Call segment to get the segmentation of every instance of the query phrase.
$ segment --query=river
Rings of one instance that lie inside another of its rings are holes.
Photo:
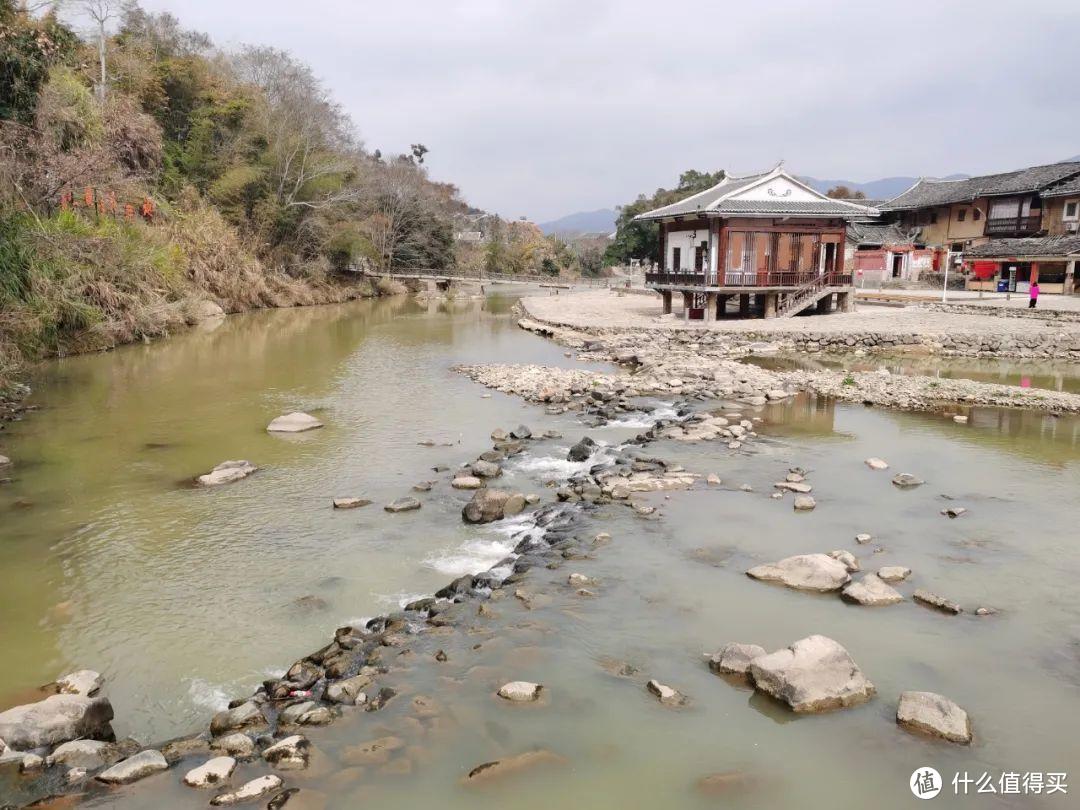
[[[583,560],[528,574],[533,604],[509,597],[471,631],[423,639],[391,680],[404,696],[377,714],[348,717],[309,734],[317,750],[311,769],[287,774],[288,784],[328,798],[327,807],[541,807],[560,802],[587,807],[903,807],[913,800],[906,785],[914,768],[930,764],[942,773],[1066,772],[1080,757],[1073,721],[1080,709],[1080,550],[1076,546],[1075,495],[1080,488],[1080,427],[1075,419],[977,408],[965,426],[938,416],[871,409],[805,397],[761,410],[760,439],[737,453],[722,446],[656,442],[649,451],[723,479],[722,486],[647,496],[660,517],[647,520],[612,505],[588,518],[614,541]],[[548,483],[574,472],[565,450],[584,433],[613,446],[640,431],[634,423],[586,430],[572,414],[552,416],[503,394],[491,394],[450,369],[454,363],[519,362],[582,366],[560,346],[517,329],[507,295],[446,304],[397,299],[232,316],[216,329],[45,365],[33,382],[35,411],[0,435],[16,481],[0,489],[0,708],[26,701],[32,688],[76,667],[99,669],[116,712],[115,730],[148,743],[205,727],[211,713],[326,642],[335,627],[395,609],[410,597],[429,594],[460,573],[484,570],[507,554],[515,524],[466,527],[458,515],[469,494],[450,490],[445,471],[486,450],[494,427],[560,430],[566,438],[541,440],[507,466],[506,484],[551,499]],[[733,640],[779,648],[813,632],[842,642],[879,692],[865,707],[804,718],[708,672],[702,656]],[[904,564],[915,571],[903,594],[921,586],[958,600],[968,612],[951,617],[912,604],[866,609],[749,580],[746,568],[785,556],[841,548],[855,551],[865,570]],[[975,744],[962,747],[911,736],[893,723],[896,697],[903,689],[941,692],[964,706],[973,718]],[[110,807],[196,807],[207,799],[179,783],[184,766],[90,803]],[[481,762],[539,746],[567,760],[482,790],[458,784],[462,775]],[[807,469],[819,507],[806,515],[767,495],[792,465]],[[191,478],[232,457],[250,459],[262,468],[254,477],[214,491],[192,488]],[[325,429],[284,439],[264,432],[270,418],[296,408],[318,415]],[[501,682],[540,681],[548,692],[541,706],[510,706],[492,696]],[[403,740],[388,762],[354,762],[348,747],[387,735]],[[417,512],[392,515],[380,507],[426,479],[436,483]],[[692,699],[684,710],[661,707],[642,687],[650,676],[677,687]],[[714,771],[741,775],[722,797],[702,795],[696,781]],[[1068,806],[1068,799],[996,796],[989,806]],[[597,578],[596,598],[582,597],[564,585],[571,570]],[[928,484],[905,492],[888,483],[892,470],[918,473]],[[345,494],[373,499],[373,506],[335,512],[329,499]],[[614,677],[601,665],[609,658],[633,664],[635,677]],[[889,460],[891,473],[873,473],[861,462],[870,455]],[[958,503],[971,511],[954,521],[939,512]],[[416,695],[429,697],[436,709],[416,716]],[[854,544],[859,531],[875,535],[867,547]],[[994,616],[973,616],[976,605],[997,608]],[[244,779],[267,769],[242,765]]]

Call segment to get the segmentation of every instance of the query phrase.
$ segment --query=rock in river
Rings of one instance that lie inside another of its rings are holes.
[[[972,741],[971,724],[967,713],[954,702],[938,694],[928,692],[906,691],[900,695],[896,716],[897,723],[909,729],[939,737],[955,743],[968,744]]]
[[[477,460],[471,464],[470,470],[474,477],[483,479],[499,477],[502,473],[502,469],[499,464],[493,462],[482,460]]]
[[[865,460],[865,464],[872,470],[879,471],[887,469],[889,467],[888,463],[881,459],[876,457],[872,457]]]
[[[323,423],[311,415],[300,412],[295,412],[278,417],[271,421],[267,428],[267,432],[278,432],[289,433],[302,432],[323,427]]]
[[[750,675],[756,689],[786,703],[797,713],[813,713],[854,706],[867,701],[875,694],[875,686],[867,680],[846,650],[836,641],[821,635],[813,635],[795,642],[786,649],[755,658],[750,664]]]
[[[250,476],[258,470],[257,466],[246,460],[229,460],[219,464],[206,474],[198,476],[197,483],[203,486],[216,486],[234,482]]]
[[[228,779],[232,774],[237,764],[235,759],[230,756],[214,757],[202,765],[191,770],[183,777],[183,782],[189,786],[199,788],[212,787]]]
[[[114,765],[96,776],[96,779],[107,784],[128,784],[139,780],[156,773],[167,770],[168,764],[161,752],[152,749],[142,751]]]
[[[839,549],[830,551],[829,556],[845,565],[849,573],[860,571],[860,565],[856,557],[850,551]]]
[[[482,488],[485,482],[479,477],[468,475],[459,475],[452,480],[451,485],[454,489],[465,490],[473,490]]]
[[[816,508],[816,501],[811,495],[805,494],[798,494],[794,500],[793,507],[795,511],[811,511]]]
[[[310,743],[303,735],[293,735],[285,738],[264,750],[262,755],[265,760],[281,770],[290,770],[303,769],[307,767],[310,753]]]
[[[60,677],[55,683],[61,693],[80,695],[91,697],[95,695],[104,683],[104,678],[97,672],[90,670],[79,670]]]
[[[533,702],[538,700],[544,687],[539,684],[521,681],[514,681],[503,685],[498,691],[498,696],[512,702]]]
[[[884,566],[879,569],[877,574],[880,579],[886,582],[898,582],[907,579],[912,573],[910,568],[899,566]]]
[[[566,764],[567,760],[563,757],[548,750],[535,750],[502,759],[484,763],[473,768],[462,781],[467,785],[482,784],[497,780],[514,773],[542,765]]]
[[[255,728],[266,726],[267,722],[259,706],[251,700],[240,705],[220,712],[213,717],[211,723],[211,733],[216,736],[246,728]]]
[[[393,513],[397,513],[417,510],[421,508],[421,502],[413,496],[407,496],[398,499],[384,506],[385,511]]]
[[[359,508],[370,505],[372,501],[363,498],[355,497],[342,497],[338,498],[334,498],[332,502],[334,509],[352,509]]]
[[[893,477],[892,483],[899,488],[904,489],[915,488],[926,482],[909,473],[900,473]]]
[[[11,747],[17,750],[27,750],[54,745],[76,739],[112,738],[111,721],[113,717],[113,708],[105,697],[88,697],[80,695],[57,694],[35,703],[15,707],[0,713],[0,737]]]
[[[850,581],[850,576],[844,564],[824,554],[805,554],[783,559],[773,564],[758,565],[746,572],[752,578],[765,581],[778,581],[790,588],[820,592],[828,592],[838,590]]]
[[[846,601],[866,606],[882,606],[895,604],[905,600],[902,595],[875,574],[869,574],[861,579],[846,586],[841,593],[841,597]]]
[[[567,458],[572,462],[583,462],[588,460],[597,448],[597,444],[590,437],[586,436],[570,448]]]
[[[646,689],[657,698],[662,705],[676,707],[684,706],[688,701],[685,695],[684,695],[674,688],[652,679],[647,682]]]
[[[279,776],[270,774],[258,777],[244,784],[236,791],[215,796],[209,803],[213,806],[224,806],[236,804],[267,795],[283,786],[283,781]]]
[[[913,595],[914,600],[929,607],[937,609],[950,614],[958,614],[962,612],[962,608],[958,604],[938,595],[922,589],[917,589]]]
[[[217,738],[211,742],[211,749],[222,751],[235,758],[251,758],[255,753],[254,741],[246,734],[237,732]]]
[[[709,669],[717,674],[748,675],[751,661],[758,657],[766,654],[766,650],[757,644],[733,643],[728,643],[709,658]]]
[[[50,767],[54,765],[63,765],[70,768],[78,767],[88,771],[97,770],[112,764],[120,759],[122,755],[115,743],[84,739],[67,742],[57,747],[47,758],[47,763]]]
[[[525,499],[522,494],[489,488],[484,488],[476,491],[467,505],[463,508],[462,515],[464,521],[468,523],[486,523],[498,520],[518,513],[524,509]]]

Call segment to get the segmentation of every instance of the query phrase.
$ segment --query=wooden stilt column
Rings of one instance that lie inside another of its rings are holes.
[[[716,293],[706,292],[706,304],[703,316],[704,321],[709,322],[714,322],[717,318],[717,312],[718,306],[722,308],[722,302],[723,298]],[[720,300],[718,303],[718,296]]]
[[[692,302],[692,292],[682,291],[682,299],[683,321],[690,321],[690,310]]]
[[[764,294],[764,309],[763,316],[766,318],[772,318],[776,317],[777,313],[778,294],[774,292],[769,292]]]
[[[740,316],[745,317],[750,314],[750,293],[744,293],[739,296],[739,310]]]
[[[1075,276],[1076,260],[1070,260],[1067,264],[1063,294],[1068,295],[1074,294],[1075,286]]]
[[[672,312],[672,299],[673,295],[671,291],[661,291],[663,310],[663,314],[667,315]]]

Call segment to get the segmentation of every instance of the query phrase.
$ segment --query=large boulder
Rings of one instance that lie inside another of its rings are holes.
[[[51,746],[77,739],[113,739],[113,733],[110,723],[114,715],[110,702],[104,697],[91,697],[69,694],[57,694],[35,703],[15,707],[0,713],[0,737],[11,747],[17,750],[29,750],[44,746]]]
[[[267,432],[296,433],[324,427],[322,422],[310,415],[302,412],[292,412],[272,420],[267,427]]]
[[[747,575],[755,579],[766,581],[777,581],[793,589],[821,592],[837,591],[850,581],[850,574],[843,563],[825,554],[806,554],[786,558],[775,563],[756,566],[747,571]]]
[[[203,486],[216,486],[234,482],[252,475],[259,468],[251,462],[246,460],[231,460],[220,463],[208,473],[197,477],[197,483]]]
[[[584,462],[588,460],[597,449],[597,444],[590,437],[586,436],[570,448],[567,458],[572,462]]]
[[[464,522],[476,524],[495,521],[514,513],[515,507],[519,513],[524,506],[524,496],[503,490],[488,488],[475,490],[473,497],[463,509],[462,514]],[[516,502],[521,499],[521,506]]]
[[[96,779],[107,784],[128,784],[142,779],[151,775],[168,769],[168,764],[164,756],[158,750],[145,750],[119,762],[96,776]]]
[[[900,696],[896,716],[897,723],[906,728],[962,744],[969,744],[972,739],[971,724],[967,713],[954,702],[936,693],[912,691],[905,691]]]
[[[847,651],[837,642],[822,635],[813,635],[795,642],[787,648],[753,659],[750,664],[750,677],[758,690],[786,703],[797,713],[813,713],[854,706],[869,700],[876,692],[874,685],[864,676]]]

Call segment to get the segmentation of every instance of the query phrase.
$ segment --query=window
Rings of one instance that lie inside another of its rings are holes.
[[[929,219],[930,224],[937,224],[938,218],[938,214],[936,210],[930,212]]]
[[[1069,221],[1074,221],[1080,218],[1080,200],[1069,200],[1065,202],[1063,219]]]
[[[677,273],[680,269],[681,261],[681,247],[674,247],[672,251],[672,271]]]
[[[961,208],[957,210],[957,222],[963,222],[966,220],[967,210],[966,208]]]
[[[975,206],[972,210],[972,215],[973,221],[979,221],[982,216],[981,210]]]

